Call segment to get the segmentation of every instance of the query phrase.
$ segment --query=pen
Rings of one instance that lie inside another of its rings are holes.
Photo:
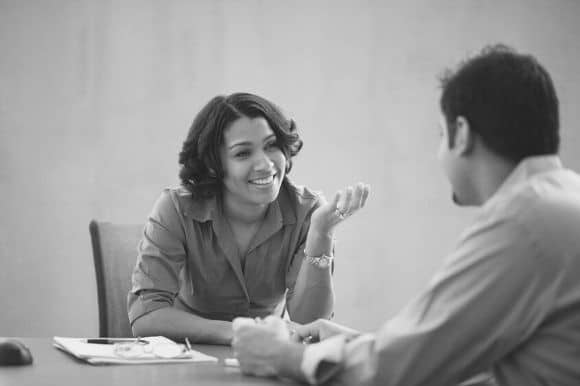
[[[194,351],[192,349],[192,347],[188,338],[186,336],[185,341],[185,342],[188,352]]]
[[[149,343],[145,340],[141,338],[127,339],[120,338],[116,339],[112,338],[88,338],[90,339],[86,339],[86,343],[99,344],[106,344],[127,343],[136,343],[147,344]]]

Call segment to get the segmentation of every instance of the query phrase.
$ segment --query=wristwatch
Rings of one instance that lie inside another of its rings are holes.
[[[331,266],[334,258],[333,256],[328,256],[324,254],[320,256],[310,256],[305,252],[305,259],[308,263],[313,265],[319,268],[327,268]]]

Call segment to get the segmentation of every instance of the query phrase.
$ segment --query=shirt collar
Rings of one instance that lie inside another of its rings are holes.
[[[517,165],[500,186],[491,199],[495,199],[508,193],[517,186],[531,178],[532,176],[558,169],[562,169],[562,164],[560,158],[556,155],[545,155],[541,156],[534,156],[525,158]]]
[[[286,184],[292,184],[287,180],[283,182],[278,198],[270,204],[267,210],[264,223],[269,225],[278,224],[288,225],[296,223],[296,215],[294,206],[292,204],[289,190]],[[215,196],[210,198],[198,200],[192,200],[190,192],[184,192],[180,195],[190,196],[184,212],[197,221],[200,222],[214,221],[221,213],[219,199]]]

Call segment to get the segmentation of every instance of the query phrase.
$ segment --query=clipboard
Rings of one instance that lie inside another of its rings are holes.
[[[217,358],[192,349],[187,346],[177,343],[163,336],[157,336],[142,338],[75,338],[54,336],[53,341],[54,347],[78,359],[93,365],[124,364],[147,364],[170,363],[218,362]]]

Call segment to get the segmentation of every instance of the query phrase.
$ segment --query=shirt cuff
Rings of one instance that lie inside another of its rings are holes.
[[[341,366],[344,349],[347,339],[346,335],[337,335],[317,343],[306,346],[300,368],[306,379],[312,386],[320,383],[324,383],[340,370]]]

